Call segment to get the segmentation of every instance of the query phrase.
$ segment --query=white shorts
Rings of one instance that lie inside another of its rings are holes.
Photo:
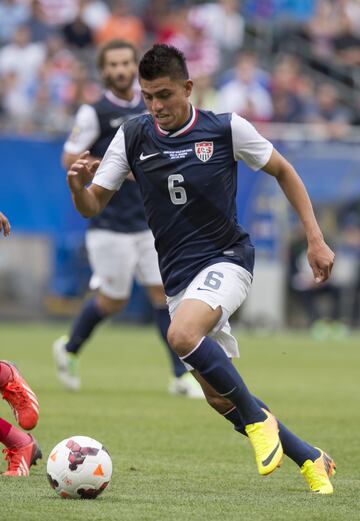
[[[231,328],[228,319],[241,305],[248,295],[252,282],[252,277],[250,273],[243,268],[235,264],[226,262],[222,262],[212,265],[201,271],[193,280],[188,287],[176,295],[171,297],[167,297],[167,302],[171,319],[175,314],[176,310],[180,303],[185,299],[195,299],[200,300],[208,304],[213,310],[220,306],[222,310],[222,316],[217,324],[208,336],[212,338],[219,343],[229,358],[239,357],[239,352],[237,340],[231,334]],[[185,364],[189,371],[193,369],[189,364]]]
[[[154,246],[154,238],[150,230],[126,234],[103,229],[89,229],[86,234],[86,246],[89,260],[93,275],[90,281],[90,289],[100,289],[105,296],[114,299],[127,299],[130,295],[134,278],[144,286],[153,286],[162,285],[161,275],[159,270],[157,253]]]

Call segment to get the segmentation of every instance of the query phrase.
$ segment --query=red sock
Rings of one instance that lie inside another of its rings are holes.
[[[25,446],[29,444],[32,439],[30,435],[18,429],[14,426],[9,423],[4,419],[0,418],[0,442],[8,448],[20,448]]]
[[[12,425],[1,418],[0,419],[0,442],[4,444],[5,444],[4,441],[6,438],[12,426]]]
[[[10,369],[9,365],[5,363],[0,361],[0,388],[6,385],[12,375],[11,369]]]

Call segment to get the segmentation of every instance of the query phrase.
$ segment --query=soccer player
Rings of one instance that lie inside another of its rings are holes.
[[[3,399],[8,402],[20,427],[27,430],[33,429],[37,424],[39,413],[39,406],[37,398],[35,394],[27,383],[21,376],[18,370],[12,363],[0,359],[0,393]],[[41,451],[35,439],[29,434],[22,431],[0,417],[0,443],[6,446],[3,450],[8,466],[7,471],[1,474],[3,476],[19,476],[28,477],[30,466],[35,464],[38,459],[42,457]],[[10,224],[6,216],[0,212],[0,232],[2,231],[5,237],[10,236]]]
[[[204,398],[200,385],[188,373],[184,365],[167,343],[167,333],[170,321],[160,274],[153,236],[147,225],[143,204],[138,184],[132,179],[125,179],[122,187],[100,214],[90,219],[89,228],[86,235],[86,245],[93,274],[89,287],[98,290],[96,294],[85,302],[79,314],[75,320],[69,337],[62,337],[54,342],[53,351],[60,381],[70,390],[78,390],[81,384],[78,372],[78,356],[83,345],[100,322],[122,309],[126,304],[130,294],[134,275],[146,289],[154,310],[155,321],[170,356],[174,378],[170,381],[169,391],[173,394],[179,394],[194,398]],[[137,59],[136,50],[132,44],[121,40],[113,40],[101,48],[98,55],[98,66],[106,88],[100,100],[92,105],[82,105],[77,113],[73,130],[64,146],[63,163],[68,169],[81,153],[89,149],[91,160],[97,160],[103,157],[108,146],[122,123],[147,111],[139,89],[133,88],[137,75]]]
[[[140,85],[149,113],[124,123],[115,136],[94,176],[95,168],[84,153],[69,169],[67,179],[75,206],[82,215],[88,217],[98,214],[119,189],[131,169],[140,186],[148,222],[153,233],[171,318],[168,338],[172,347],[201,383],[208,402],[248,438],[254,450],[259,474],[271,474],[280,464],[284,453],[296,462],[313,492],[328,494],[334,492],[329,478],[335,471],[334,461],[322,451],[300,440],[275,418],[266,405],[251,394],[243,379],[232,363],[231,358],[238,355],[237,342],[231,334],[228,318],[244,301],[251,287],[254,258],[254,249],[246,232],[236,221],[236,203],[237,161],[243,161],[255,170],[261,169],[273,176],[298,214],[306,232],[308,244],[308,259],[317,283],[327,280],[333,267],[334,254],[324,241],[304,185],[293,168],[282,155],[243,118],[231,113],[216,115],[211,112],[198,110],[189,104],[192,85],[183,55],[173,46],[155,45],[141,59],[139,67]]]

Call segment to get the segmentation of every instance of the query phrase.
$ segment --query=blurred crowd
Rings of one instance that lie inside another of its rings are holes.
[[[255,122],[292,124],[297,123],[310,124],[317,128],[319,136],[332,139],[346,138],[360,122],[360,98],[357,94],[360,57],[360,2],[356,0],[219,0],[208,1],[163,0],[5,0],[0,0],[0,127],[3,132],[30,133],[34,132],[59,133],[69,130],[74,112],[81,103],[95,101],[101,91],[96,70],[96,47],[111,39],[121,38],[131,41],[142,51],[156,41],[175,45],[183,51],[188,61],[190,75],[195,81],[193,100],[196,105],[219,112],[233,111]]]

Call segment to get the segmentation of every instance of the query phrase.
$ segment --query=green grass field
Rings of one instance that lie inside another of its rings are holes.
[[[360,338],[354,336],[342,342],[317,343],[302,335],[254,336],[239,334],[242,356],[237,364],[252,391],[267,402],[287,426],[312,443],[326,449],[336,459],[338,471],[334,480],[335,492],[334,496],[315,496],[309,493],[297,466],[287,458],[275,474],[266,478],[258,477],[251,449],[247,440],[232,430],[232,426],[201,401],[168,396],[167,387],[169,373],[166,355],[153,328],[109,326],[100,329],[85,349],[81,361],[83,388],[79,394],[71,394],[62,389],[56,380],[51,353],[51,342],[67,328],[61,325],[0,324],[0,358],[14,360],[37,392],[40,400],[41,418],[35,433],[45,457],[32,471],[29,479],[0,478],[0,517],[2,521],[68,520],[175,521],[345,520],[359,520],[359,427],[360,423],[359,386]],[[74,434],[88,435],[101,441],[108,449],[112,457],[114,469],[111,485],[96,501],[63,500],[54,493],[46,479],[46,461],[50,450],[60,440]],[[10,410],[5,401],[1,407],[1,416],[12,421]],[[1,462],[0,470],[5,470],[5,463]]]

